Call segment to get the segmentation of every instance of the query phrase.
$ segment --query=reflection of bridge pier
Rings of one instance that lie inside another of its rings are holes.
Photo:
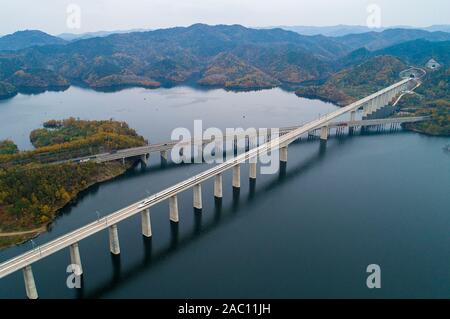
[[[36,250],[29,251],[0,265],[0,278],[23,268],[26,289],[28,298],[37,298],[37,292],[31,268],[31,264],[56,252],[69,247],[73,253],[75,263],[81,265],[77,243],[81,240],[103,230],[109,229],[109,243],[112,259],[120,261],[120,248],[118,232],[118,223],[141,212],[142,224],[142,233],[146,238],[151,236],[150,214],[149,208],[168,199],[169,205],[169,215],[171,227],[171,247],[176,248],[178,240],[179,214],[177,195],[192,188],[194,193],[193,199],[195,208],[201,209],[201,183],[214,178],[214,195],[216,206],[221,209],[223,194],[223,174],[229,170],[233,170],[233,189],[240,189],[240,168],[235,168],[244,163],[249,163],[249,172],[250,182],[249,199],[253,199],[255,195],[257,168],[257,160],[262,154],[279,151],[281,165],[280,178],[284,178],[286,171],[288,145],[305,135],[320,129],[320,138],[323,144],[327,141],[331,128],[343,133],[344,127],[352,127],[379,126],[395,123],[404,123],[408,121],[399,119],[388,119],[361,121],[355,121],[355,112],[362,107],[368,113],[381,108],[406,87],[409,80],[403,80],[368,97],[298,127],[286,128],[279,137],[275,137],[269,142],[259,145],[256,136],[247,137],[245,143],[249,150],[208,170],[168,188],[139,202],[130,205],[111,214],[41,246]],[[159,151],[162,158],[167,160],[169,151],[177,142],[170,144],[156,145],[120,151],[95,157],[97,162],[103,162],[128,158],[138,158],[145,155],[145,162],[152,151]],[[351,121],[332,123],[333,120],[349,112]],[[322,145],[319,153],[323,154],[324,150]],[[222,152],[221,145],[215,150]],[[424,120],[417,118],[413,121]],[[149,147],[154,147],[151,151]]]

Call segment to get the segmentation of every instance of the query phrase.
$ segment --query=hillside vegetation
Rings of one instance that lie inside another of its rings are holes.
[[[17,146],[11,141],[0,141],[0,156],[3,164],[0,168],[0,247],[19,242],[40,232],[54,219],[60,209],[75,199],[80,192],[92,185],[115,177],[123,173],[130,167],[131,163],[124,163],[114,162],[98,164],[94,162],[50,164],[42,164],[39,159],[34,160],[30,153],[34,152],[38,153],[44,151],[49,154],[64,147],[73,151],[87,147],[108,149],[115,148],[125,148],[145,145],[145,140],[123,122],[107,121],[86,121],[71,119],[60,121],[49,121],[45,123],[46,128],[33,131],[31,135],[33,144],[37,146],[37,150],[30,152],[17,152]],[[33,231],[37,231],[22,235],[7,237],[1,236],[2,233]],[[17,163],[17,156],[31,159],[25,163]]]
[[[331,61],[337,57],[346,55],[352,50],[332,39],[320,36],[311,37],[280,29],[256,30],[237,25],[224,25],[212,26],[197,24],[186,28],[175,28],[144,32],[138,32],[79,40],[62,45],[58,44],[30,47],[12,52],[0,52],[0,81],[8,82],[20,90],[31,87],[65,85],[64,80],[68,82],[81,82],[94,89],[103,89],[125,86],[157,87],[161,85],[173,85],[194,79],[203,78],[202,84],[226,85],[245,89],[249,88],[256,89],[278,85],[283,82],[296,83],[324,78],[329,75],[332,68]],[[226,63],[245,64],[245,68],[235,73],[228,67],[228,73],[218,80],[212,69],[221,60]],[[236,59],[224,61],[232,56]]]
[[[406,65],[396,57],[388,56],[378,56],[369,59],[359,65],[341,71],[333,75],[322,86],[314,86],[304,87],[297,90],[296,94],[300,96],[312,98],[317,98],[333,102],[333,103],[344,106],[373,93],[398,81],[399,73],[406,68]]]
[[[431,115],[432,117],[431,121],[407,124],[405,128],[432,135],[450,136],[450,86],[449,82],[450,76],[450,68],[442,68],[444,69],[429,73],[423,82],[423,83],[416,91],[417,94],[407,96],[398,104],[402,109],[409,111],[416,115]]]
[[[206,70],[203,77],[199,80],[199,84],[211,86],[218,86],[231,89],[249,89],[257,87],[262,88],[270,88],[280,85],[279,81],[268,75],[256,68],[247,64],[233,55],[224,53],[219,55],[211,61]]]
[[[17,90],[16,89],[12,84],[0,81],[0,99],[4,99],[12,97],[16,95],[17,94]]]
[[[45,123],[43,128],[32,131],[29,138],[36,149],[29,151],[25,151],[7,156],[0,155],[0,166],[7,166],[19,164],[36,163],[45,163],[70,159],[114,150],[141,146],[148,143],[124,122],[106,121],[91,121],[77,120],[73,118],[60,121],[51,120]]]

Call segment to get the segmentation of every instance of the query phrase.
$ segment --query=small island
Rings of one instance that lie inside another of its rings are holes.
[[[112,179],[122,174],[132,166],[132,162],[126,161],[125,164],[117,162],[97,163],[91,161],[82,163],[65,162],[57,164],[49,162],[61,161],[81,156],[121,149],[146,145],[147,142],[125,123],[111,120],[103,121],[87,121],[71,118],[62,121],[52,120],[44,123],[44,128],[35,130],[30,134],[31,140],[36,149],[29,151],[19,151],[13,141],[7,140],[0,142],[0,249],[22,242],[44,232],[57,215],[59,210],[76,199],[79,193],[95,184]]]

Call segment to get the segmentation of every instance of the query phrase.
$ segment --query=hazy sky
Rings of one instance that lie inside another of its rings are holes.
[[[381,9],[381,22],[383,26],[402,25],[427,26],[434,24],[450,24],[450,1],[445,0],[270,0],[108,0],[2,0],[0,7],[0,35],[24,29],[39,29],[54,34],[66,32],[75,33],[103,30],[113,30],[139,28],[148,28],[152,29],[175,26],[186,26],[194,23],[221,24],[242,24],[246,26],[306,25],[314,25],[318,26],[342,24],[366,25],[368,14],[366,10],[369,4],[377,4]],[[81,10],[80,28],[73,29],[67,26],[67,9],[69,4],[76,4]]]

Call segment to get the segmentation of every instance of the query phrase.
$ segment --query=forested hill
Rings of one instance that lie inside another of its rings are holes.
[[[204,75],[218,56],[225,54],[236,57],[244,69],[251,70],[257,68],[260,72],[253,74],[254,88],[271,86],[278,82],[288,82],[299,83],[303,81],[324,78],[330,75],[332,66],[322,61],[329,61],[350,52],[347,47],[330,38],[319,36],[303,36],[296,33],[280,29],[258,30],[236,25],[227,26],[223,25],[213,26],[199,24],[184,28],[173,28],[154,31],[123,34],[115,34],[105,37],[81,40],[62,45],[50,45],[34,47],[12,52],[0,52],[0,80],[21,87],[43,86],[42,82],[49,81],[48,86],[65,85],[64,81],[80,81],[91,87],[99,89],[117,86],[133,86],[156,87],[162,84],[175,84],[183,82],[199,74]],[[236,78],[236,83],[243,83],[243,88],[248,88],[248,81]]]
[[[30,47],[37,46],[59,44],[64,44],[68,42],[58,37],[52,36],[44,32],[37,30],[23,30],[25,31],[20,31],[1,37],[0,38],[0,50],[18,50]]]
[[[110,120],[102,121],[87,121],[70,118],[62,121],[52,120],[44,123],[44,128],[38,129],[32,132],[31,139],[37,149],[30,151],[19,151],[12,140],[0,141],[0,236],[0,248],[18,243],[39,233],[45,231],[47,225],[56,217],[58,210],[76,198],[81,191],[96,183],[111,179],[123,173],[131,166],[133,162],[127,161],[123,164],[119,162],[103,163],[99,164],[92,161],[81,163],[44,164],[42,159],[52,160],[65,159],[82,154],[86,155],[103,150],[120,149],[145,145],[146,141],[125,123]],[[13,233],[18,234],[13,236],[5,236],[5,234]]]
[[[408,66],[399,59],[392,56],[377,56],[368,58],[361,64],[347,68],[331,76],[323,85],[317,86],[311,86],[299,88],[296,92],[299,96],[314,98],[330,101],[339,105],[347,105],[353,102],[392,84],[399,80],[399,73]]]
[[[27,31],[0,38],[0,42],[9,43],[10,48],[22,48],[27,38],[36,39],[28,42],[34,46],[12,51],[0,51],[0,82],[9,84],[8,95],[12,91],[30,88],[65,88],[73,82],[81,82],[88,86],[100,90],[130,86],[139,86],[153,88],[162,85],[173,85],[194,80],[203,85],[216,85],[238,89],[256,89],[286,84],[294,88],[304,84],[323,81],[342,67],[339,61],[356,49],[365,48],[381,48],[404,41],[423,39],[433,41],[450,40],[450,33],[397,29],[376,33],[372,32],[342,37],[306,36],[281,29],[252,29],[237,25],[222,25],[212,26],[201,24],[196,24],[189,27],[179,27],[152,31],[117,34],[68,42],[48,35]]]

